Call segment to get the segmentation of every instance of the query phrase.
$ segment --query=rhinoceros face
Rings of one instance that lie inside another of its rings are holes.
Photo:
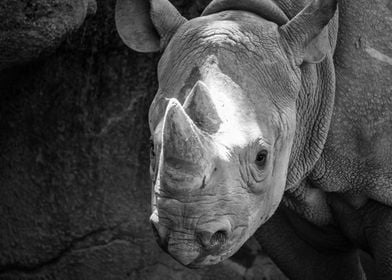
[[[284,192],[286,176],[295,127],[295,102],[300,83],[299,74],[293,70],[280,42],[277,25],[260,19],[247,12],[224,12],[220,14],[205,17],[186,23],[172,40],[162,57],[159,68],[160,89],[150,110],[150,122],[154,145],[151,160],[151,175],[153,183],[151,219],[162,247],[183,264],[190,265],[212,264],[232,255],[277,208]]]
[[[150,5],[152,22],[156,29],[141,41],[136,40],[144,33],[145,25],[139,24],[138,32],[131,33],[133,40],[127,40],[128,34],[122,34],[123,39],[130,47],[143,51],[155,50],[160,46],[166,47],[158,67],[159,90],[150,109],[149,119],[152,138],[151,165],[150,170],[152,182],[152,211],[151,220],[159,245],[181,263],[191,267],[216,263],[230,256],[273,214],[280,202],[284,192],[291,149],[295,132],[296,100],[301,84],[301,72],[299,66],[303,61],[315,62],[325,55],[318,51],[318,43],[309,44],[327,23],[329,19],[320,20],[320,14],[310,12],[316,9],[312,6],[303,12],[304,16],[313,15],[314,19],[298,17],[283,26],[246,11],[224,11],[188,21],[184,20],[173,7],[163,0],[152,0]],[[309,30],[300,26],[305,23],[311,24]],[[121,22],[121,18],[117,22],[121,34]],[[164,14],[171,15],[166,19],[160,18]],[[292,33],[301,29],[296,38]],[[160,42],[156,42],[157,32],[160,36]],[[141,1],[135,1],[140,5],[147,9]],[[146,47],[145,41],[153,42]]]

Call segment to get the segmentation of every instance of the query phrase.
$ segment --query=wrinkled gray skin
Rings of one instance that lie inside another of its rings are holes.
[[[390,169],[390,117],[391,92],[369,91],[369,95],[357,97],[352,90],[343,91],[345,86],[337,87],[335,107],[335,69],[345,75],[345,68],[333,63],[332,56],[337,50],[346,48],[338,44],[336,1],[249,0],[245,1],[215,0],[205,10],[202,17],[187,21],[166,0],[134,1],[118,0],[116,14],[117,27],[124,42],[133,49],[144,52],[164,50],[158,69],[159,89],[150,110],[150,125],[153,143],[151,163],[151,176],[153,181],[151,221],[159,244],[182,264],[192,267],[216,263],[230,256],[258,229],[256,236],[282,270],[292,279],[365,279],[356,250],[359,246],[374,257],[379,279],[392,279],[392,197]],[[389,57],[372,48],[367,48],[368,55],[388,63]],[[382,64],[384,77],[392,77],[391,69]],[[343,57],[336,55],[336,64]],[[386,22],[386,28],[391,28],[391,22]],[[350,30],[345,20],[343,27]]]

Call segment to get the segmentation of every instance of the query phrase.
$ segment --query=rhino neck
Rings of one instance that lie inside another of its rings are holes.
[[[313,187],[310,182],[306,180],[307,176],[313,171],[317,162],[320,158],[324,148],[330,126],[333,111],[335,94],[335,70],[333,62],[333,55],[336,45],[338,17],[338,12],[329,25],[329,36],[332,52],[327,55],[323,62],[311,65],[309,64],[303,65],[301,69],[302,75],[302,85],[297,102],[297,126],[290,161],[284,203],[290,208],[294,210],[309,220],[317,224],[325,224],[330,222],[330,214],[325,211],[326,207],[325,198],[323,194],[319,193],[315,196]],[[290,2],[281,0],[280,2],[290,3]],[[319,213],[325,213],[325,215],[319,215]],[[308,194],[312,191],[312,195]]]
[[[335,91],[335,75],[332,57],[332,54],[328,54],[324,61],[317,65],[304,65],[302,68],[302,85],[297,102],[297,120],[296,131],[290,161],[287,183],[287,190],[291,191],[296,189],[304,178],[308,175],[321,155],[327,137],[333,110]]]
[[[338,10],[328,26],[329,39],[331,47],[331,51],[324,60],[323,62],[316,64],[305,64],[301,66],[302,78],[302,84],[297,103],[297,127],[290,162],[286,190],[293,192],[299,188],[302,181],[311,172],[317,161],[320,157],[327,137],[333,110],[335,93],[335,74],[333,62],[333,55],[335,51],[337,39],[338,21]],[[279,7],[289,19],[297,15],[311,0],[269,0]]]

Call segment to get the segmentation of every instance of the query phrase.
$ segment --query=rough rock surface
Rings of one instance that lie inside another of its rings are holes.
[[[0,3],[0,70],[35,58],[42,54],[53,51],[63,40],[68,33],[73,31],[80,27],[88,14],[94,14],[96,10],[96,0],[3,0]]]
[[[96,14],[88,18],[77,32],[76,28],[82,23],[87,12],[86,1],[69,0],[65,1],[48,0],[32,1],[5,0],[0,2],[0,68],[17,64],[0,72],[0,279],[264,279],[284,279],[269,259],[259,253],[258,245],[252,241],[233,259],[216,266],[198,270],[185,269],[160,250],[154,241],[148,221],[150,213],[150,183],[148,174],[149,150],[148,109],[157,88],[155,71],[158,55],[138,54],[129,50],[119,39],[114,26],[114,0],[98,2]],[[209,0],[190,1],[173,1],[187,17],[197,16]],[[47,55],[26,64],[19,64],[43,53]]]

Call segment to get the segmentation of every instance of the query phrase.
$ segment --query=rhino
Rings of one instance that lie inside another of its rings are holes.
[[[199,17],[187,21],[168,0],[118,0],[116,6],[116,26],[122,40],[131,49],[140,52],[163,52],[157,68],[159,88],[149,111],[151,138],[152,215],[150,219],[158,244],[176,260],[187,267],[197,267],[219,263],[233,255],[253,234],[279,267],[291,279],[366,279],[359,255],[359,247],[374,259],[378,279],[392,279],[392,169],[389,164],[392,160],[392,105],[390,56],[366,46],[370,59],[379,59],[376,70],[383,75],[387,90],[381,91],[371,84],[367,95],[359,96],[340,82],[345,80],[340,76],[354,73],[338,59],[347,47],[340,33],[351,28],[344,19],[347,10],[339,9],[354,1],[318,0],[213,0]],[[392,24],[389,20],[384,27],[391,31]]]

